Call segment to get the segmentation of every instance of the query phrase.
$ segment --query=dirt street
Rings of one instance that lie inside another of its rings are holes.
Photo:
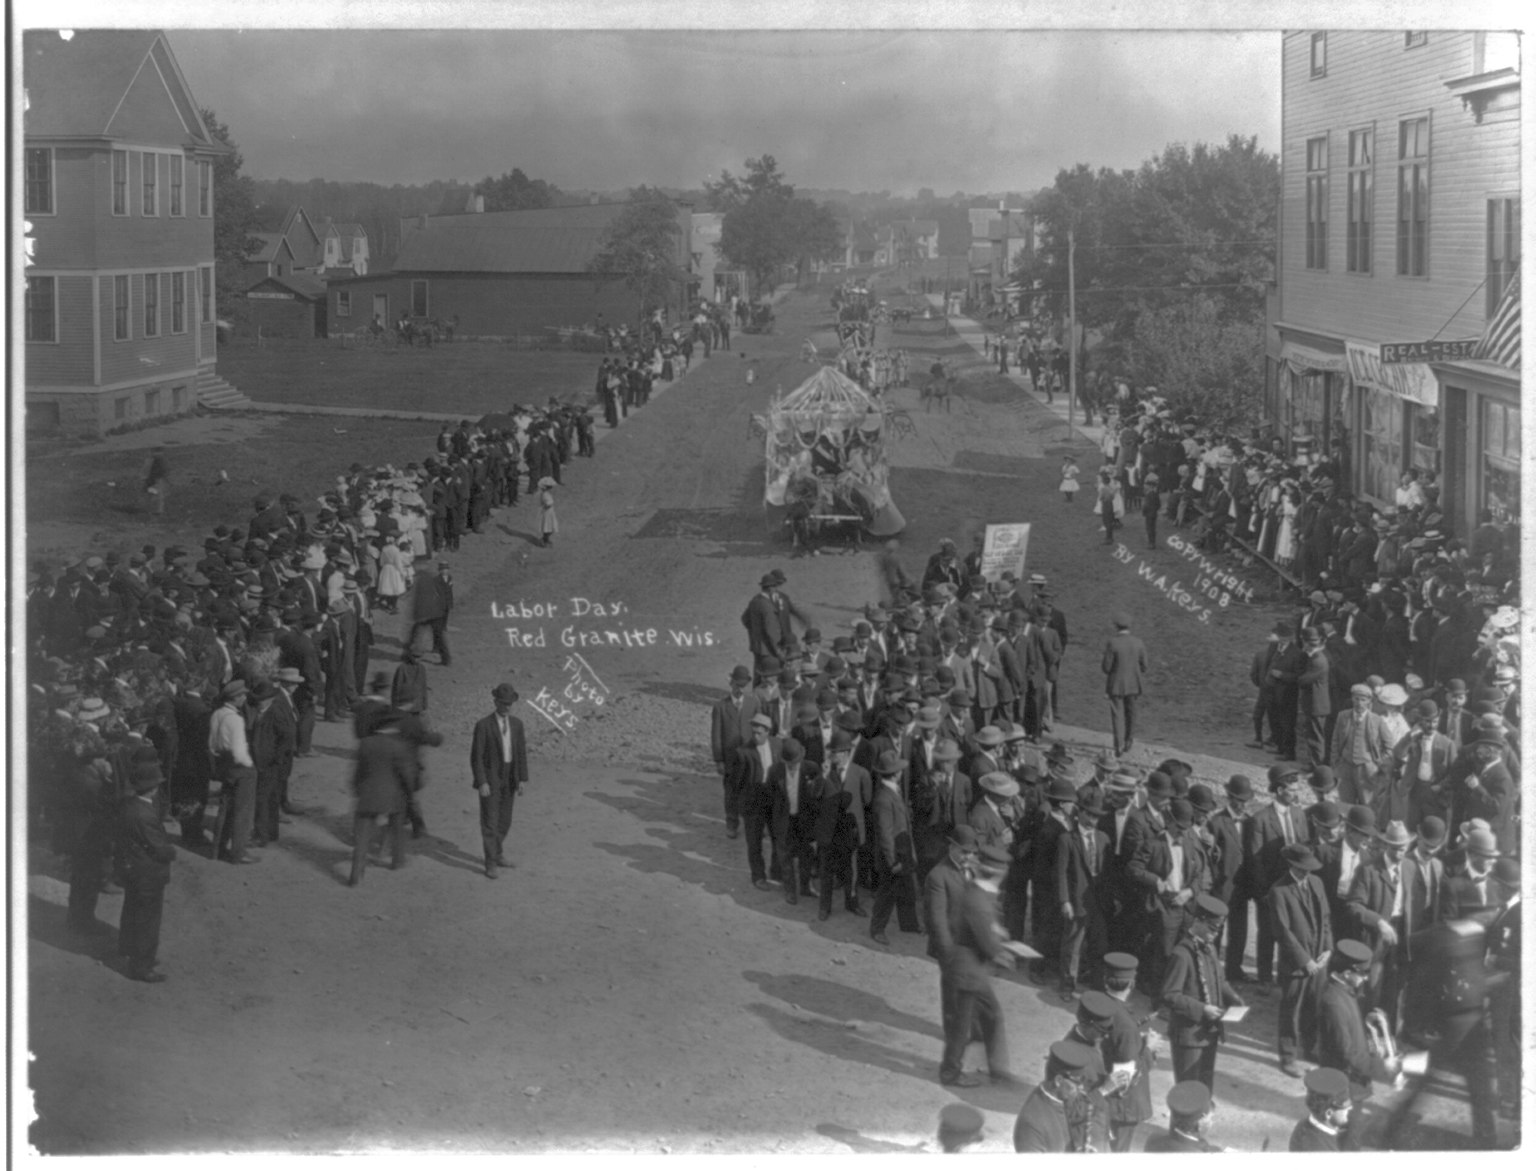
[[[462,1151],[772,1153],[898,1152],[930,1149],[938,1109],[959,1097],[987,1111],[987,1151],[1009,1151],[1012,1118],[1072,1015],[1052,994],[1014,976],[998,980],[1020,1089],[950,1090],[939,1085],[938,977],[919,936],[892,932],[889,950],[869,941],[866,922],[751,888],[741,845],[723,834],[719,782],[708,762],[708,704],[746,653],[739,615],[763,571],[782,566],[791,598],[817,616],[829,641],[877,594],[873,550],[796,559],[763,522],[761,441],[749,439],[749,417],[776,386],[793,389],[812,369],[795,356],[803,337],[830,338],[826,292],[790,296],[775,336],[733,338],[733,348],[673,386],[566,472],[554,547],[535,547],[536,509],[525,499],[454,555],[453,667],[430,666],[430,718],[448,743],[428,753],[428,832],[400,873],[372,868],[360,889],[348,889],[350,729],[321,723],[315,758],[298,762],[293,794],[315,812],[295,819],[255,867],[233,867],[181,851],[166,903],[162,986],[130,983],[104,962],[63,930],[64,868],[35,851],[28,880],[31,1073],[38,1115],[30,1141],[45,1153]],[[924,415],[910,391],[918,435],[899,444],[891,491],[910,524],[903,557],[913,575],[943,534],[963,541],[985,521],[1033,520],[1031,568],[1051,576],[1073,631],[1062,688],[1066,720],[1105,732],[1096,652],[1113,608],[1130,608],[1154,658],[1147,738],[1261,768],[1268,760],[1245,756],[1248,660],[1273,612],[1234,604],[1201,622],[1104,549],[1086,500],[1067,507],[1055,491],[1065,427],[980,373],[948,415]],[[491,883],[480,872],[476,806],[466,764],[470,729],[503,679],[520,689],[534,781],[518,802],[508,852],[518,867]],[[1272,1013],[1260,1009],[1218,1063],[1219,1142],[1280,1150],[1302,1109],[1300,1085],[1274,1070]],[[896,341],[965,358],[964,343],[915,324]],[[390,670],[400,648],[397,621],[382,616],[375,668]],[[1145,555],[1161,575],[1185,572],[1167,546]],[[1165,1059],[1152,1078],[1158,1113],[1171,1079]],[[115,926],[121,897],[107,895],[98,917]],[[544,690],[548,717],[529,705]]]

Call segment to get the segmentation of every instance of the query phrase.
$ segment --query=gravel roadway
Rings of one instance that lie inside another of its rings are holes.
[[[927,1150],[939,1107],[960,1097],[987,1112],[987,1151],[1009,1151],[1011,1119],[1072,1015],[1053,996],[1012,975],[998,981],[1021,1089],[950,1090],[938,1085],[937,975],[918,936],[893,932],[889,950],[869,941],[866,923],[751,888],[740,842],[725,839],[717,781],[707,758],[707,705],[746,650],[738,615],[767,567],[784,567],[790,596],[817,616],[830,640],[877,591],[872,550],[792,560],[763,524],[761,450],[747,426],[774,386],[795,387],[810,371],[795,355],[803,339],[830,340],[826,294],[791,294],[775,336],[746,336],[672,386],[566,472],[553,548],[535,546],[536,513],[525,500],[454,554],[453,667],[432,666],[430,717],[448,741],[428,754],[428,831],[402,872],[372,869],[360,889],[348,888],[350,731],[340,723],[319,725],[316,757],[298,763],[294,797],[309,806],[255,867],[230,867],[181,851],[166,903],[162,986],[135,985],[63,930],[64,868],[35,851],[27,883],[34,1147],[52,1154],[283,1151],[829,1153]],[[914,574],[942,534],[965,540],[987,520],[1033,520],[1032,567],[1052,577],[1074,632],[1063,682],[1069,738],[1086,754],[1108,731],[1095,659],[1110,611],[1130,608],[1155,660],[1146,734],[1178,746],[1212,777],[1268,763],[1236,747],[1247,737],[1246,661],[1274,611],[1235,605],[1201,624],[1104,550],[1085,501],[1068,508],[1054,490],[1066,427],[1014,388],[990,377],[963,341],[918,322],[896,342],[972,361],[965,392],[949,415],[915,413],[919,433],[897,447],[892,494],[910,522],[905,557]],[[471,726],[502,679],[516,684],[530,738],[533,781],[518,803],[508,851],[518,867],[491,883],[480,873],[476,809],[465,760]],[[1261,997],[1252,1024],[1234,1035],[1218,1066],[1219,1140],[1248,1150],[1281,1149],[1300,1111],[1300,1085],[1274,1070],[1272,1019]],[[383,617],[376,666],[388,669],[398,654],[400,629]],[[1166,1062],[1152,1076],[1158,1110],[1171,1081]],[[1171,576],[1180,559],[1166,548],[1149,556]],[[106,895],[99,916],[115,924],[120,897]],[[549,718],[528,704],[547,690]]]

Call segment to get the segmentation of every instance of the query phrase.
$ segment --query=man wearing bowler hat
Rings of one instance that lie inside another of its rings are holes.
[[[779,580],[775,571],[771,571],[760,578],[760,592],[752,597],[740,618],[746,630],[755,671],[759,677],[774,672],[785,657],[783,648],[786,632],[783,628],[772,593]]]
[[[750,738],[750,722],[757,709],[756,697],[749,694],[752,673],[745,667],[739,665],[733,668],[728,681],[729,691],[727,696],[715,702],[711,710],[711,752],[718,774],[725,780],[737,749]],[[734,826],[736,818],[727,813],[728,824]]]
[[[1479,728],[1471,743],[1448,775],[1446,784],[1451,793],[1451,820],[1458,824],[1476,818],[1487,822],[1502,853],[1513,853],[1519,843],[1514,811],[1518,790],[1504,761],[1506,741],[1502,733],[1491,728]]]
[[[499,868],[513,868],[514,864],[505,857],[504,844],[512,823],[514,798],[529,779],[523,722],[511,715],[511,707],[519,698],[517,690],[509,683],[500,683],[491,692],[495,710],[475,724],[472,737],[471,764],[473,784],[480,798],[480,819],[485,875],[491,879],[497,878]]]
[[[1192,809],[1187,801],[1175,799],[1170,803],[1168,817],[1161,833],[1144,842],[1130,863],[1129,876],[1141,891],[1148,930],[1149,979],[1154,987],[1159,986],[1186,919],[1187,909],[1197,896],[1209,888],[1209,876],[1204,867],[1204,852],[1194,836]]]
[[[1323,633],[1318,627],[1308,626],[1303,636],[1304,664],[1296,677],[1298,692],[1298,731],[1297,760],[1304,770],[1328,761],[1328,745],[1325,732],[1328,717],[1332,711],[1330,680],[1332,668],[1324,646]]]
[[[1363,1104],[1372,1095],[1375,1058],[1367,1037],[1360,997],[1367,982],[1372,961],[1372,950],[1359,940],[1345,939],[1337,942],[1330,958],[1328,978],[1318,996],[1316,1059],[1323,1066],[1340,1070],[1348,1077],[1352,1107],[1347,1127],[1339,1138],[1342,1150],[1358,1150],[1364,1123]]]
[[[854,857],[866,841],[866,810],[873,795],[873,781],[868,771],[852,762],[852,732],[841,726],[832,735],[828,765],[824,772],[817,801],[816,844],[818,863],[819,921],[830,918],[834,886],[844,886],[844,907],[850,913],[861,918],[867,914],[859,903]],[[856,715],[850,722],[857,723]]]
[[[1060,960],[1061,975],[1060,996],[1069,1003],[1078,992],[1080,966],[1086,944],[1090,982],[1095,982],[1099,960],[1107,948],[1103,892],[1109,838],[1097,825],[1105,814],[1102,801],[1096,792],[1078,802],[1074,810],[1074,826],[1056,839],[1055,884],[1062,920]]]
[[[1401,821],[1393,821],[1377,836],[1375,857],[1368,863],[1357,868],[1345,907],[1354,927],[1353,935],[1372,948],[1370,979],[1364,998],[1366,1009],[1382,1007],[1396,1031],[1408,926],[1409,892],[1402,862],[1414,838]]]
[[[1127,754],[1134,745],[1136,707],[1143,688],[1143,678],[1148,670],[1147,652],[1144,642],[1130,633],[1131,617],[1123,611],[1113,615],[1114,634],[1106,642],[1101,660],[1101,670],[1106,678],[1106,693],[1109,700],[1115,752],[1119,755]]]
[[[1336,1152],[1341,1150],[1341,1136],[1347,1127],[1352,1107],[1349,1080],[1343,1072],[1332,1068],[1320,1067],[1307,1072],[1305,1079],[1307,1116],[1298,1122],[1291,1135],[1288,1148],[1291,1153]]]
[[[817,795],[820,790],[820,768],[807,758],[803,744],[794,738],[781,741],[779,761],[770,769],[768,777],[771,805],[771,830],[781,862],[785,901],[796,904],[800,895],[810,896],[814,861],[815,826],[817,818]]]
[[[1299,843],[1283,847],[1282,854],[1288,873],[1273,885],[1267,897],[1278,946],[1281,993],[1278,1027],[1279,1062],[1281,1071],[1291,1077],[1301,1077],[1296,1061],[1299,1041],[1312,1035],[1312,1021],[1303,1021],[1302,1013],[1311,1009],[1325,977],[1333,943],[1332,928],[1326,896],[1316,872],[1322,866],[1308,846]]]
[[[1225,1034],[1222,1019],[1227,1009],[1245,1004],[1225,979],[1215,955],[1214,942],[1227,911],[1226,905],[1206,893],[1191,899],[1191,909],[1182,934],[1172,953],[1161,981],[1161,1001],[1169,1011],[1169,1028],[1174,1076],[1177,1081],[1199,1081],[1212,1088],[1218,1047]]]
[[[1251,828],[1254,884],[1254,895],[1258,907],[1257,978],[1259,983],[1266,984],[1272,980],[1275,940],[1267,902],[1263,900],[1270,887],[1284,875],[1286,869],[1281,853],[1284,846],[1306,840],[1307,830],[1298,802],[1302,788],[1298,767],[1289,763],[1269,767],[1268,782],[1273,802],[1255,814]]]
[[[870,937],[882,945],[890,944],[884,930],[894,908],[899,926],[903,932],[915,933],[920,930],[915,907],[916,893],[914,882],[917,861],[910,820],[899,782],[903,767],[895,750],[886,749],[880,752],[874,763],[875,791],[871,804],[875,872],[877,885],[871,919]]]
[[[1247,947],[1249,906],[1253,899],[1253,868],[1251,824],[1252,782],[1246,775],[1232,775],[1224,785],[1225,805],[1210,816],[1207,825],[1215,844],[1210,894],[1228,904],[1229,914],[1225,922],[1225,940],[1223,946],[1224,970],[1229,981],[1235,982],[1244,979],[1243,958]]]
[[[1076,789],[1068,779],[1058,776],[1050,782],[1045,794],[1050,813],[1036,827],[1031,853],[1032,871],[1034,944],[1042,958],[1033,962],[1031,976],[1042,983],[1053,973],[1060,977],[1059,963],[1063,925],[1060,893],[1057,886],[1057,850],[1061,837],[1074,831],[1075,823],[1073,813],[1077,800]]]
[[[768,891],[770,874],[777,878],[781,868],[777,841],[770,832],[771,869],[764,868],[762,841],[768,829],[772,807],[772,797],[768,784],[769,774],[779,758],[781,741],[771,733],[775,722],[770,714],[759,712],[750,719],[751,739],[737,750],[727,781],[727,835],[736,837],[735,817],[740,816],[744,828],[749,870],[753,887]]]
[[[133,765],[128,779],[132,790],[119,804],[118,860],[125,887],[119,932],[119,951],[126,959],[129,978],[151,984],[165,981],[165,975],[156,969],[165,889],[169,882],[175,851],[153,804],[162,776],[158,763],[151,760]]]

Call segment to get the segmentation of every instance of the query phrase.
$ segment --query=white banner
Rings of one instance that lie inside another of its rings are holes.
[[[986,525],[981,562],[982,576],[990,582],[999,581],[1003,572],[1011,570],[1019,581],[1023,580],[1030,529],[1030,523]]]
[[[1345,346],[1351,377],[1357,383],[1433,409],[1439,408],[1439,384],[1429,366],[1422,363],[1384,364],[1380,361],[1380,344],[1346,339]]]

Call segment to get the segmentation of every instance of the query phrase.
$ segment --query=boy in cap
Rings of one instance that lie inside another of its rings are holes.
[[[1065,1040],[1053,1043],[1050,1047],[1043,1080],[1024,1102],[1016,1118],[1013,1134],[1014,1150],[1020,1153],[1053,1153],[1086,1152],[1093,1149],[1092,1138],[1100,1114],[1087,1087],[1100,1059],[1094,1049],[1079,1042]]]
[[[1352,1107],[1348,1077],[1338,1069],[1319,1067],[1308,1072],[1305,1078],[1307,1116],[1298,1122],[1291,1135],[1288,1148],[1291,1153],[1336,1152],[1341,1150],[1340,1137],[1347,1127]]]
[[[119,952],[126,957],[128,977],[141,982],[156,983],[165,981],[165,975],[156,969],[165,889],[169,882],[175,850],[155,808],[155,796],[163,778],[158,764],[151,760],[133,766],[130,776],[132,794],[123,798],[119,807],[119,864],[124,883],[124,897],[119,930]]]
[[[1341,1149],[1360,1150],[1360,1135],[1363,1128],[1363,1104],[1371,1095],[1376,1058],[1368,1041],[1360,998],[1367,983],[1372,961],[1372,950],[1358,940],[1344,939],[1337,942],[1330,958],[1328,979],[1318,997],[1317,1016],[1317,1059],[1321,1065],[1341,1070],[1348,1079],[1352,1107],[1347,1126],[1340,1140]]]
[[[964,1148],[982,1140],[984,1125],[984,1117],[980,1111],[964,1103],[950,1103],[941,1109],[937,1138],[943,1153],[958,1153]]]
[[[1200,1081],[1180,1081],[1168,1092],[1167,1103],[1170,1117],[1168,1133],[1150,1135],[1144,1148],[1147,1153],[1220,1153],[1227,1149],[1210,1142],[1205,1136],[1209,1133],[1215,1113],[1210,1086]]]
[[[1322,984],[1333,945],[1333,935],[1326,894],[1315,872],[1322,866],[1308,846],[1297,842],[1281,849],[1288,873],[1272,886],[1267,897],[1269,912],[1278,946],[1281,993],[1278,1028],[1279,1065],[1282,1072],[1293,1077],[1301,1076],[1295,1062],[1299,1042],[1311,1033],[1310,1021],[1303,1021],[1303,1010],[1313,1005]]]
[[[1214,942],[1228,907],[1208,894],[1200,894],[1191,901],[1191,910],[1181,936],[1170,957],[1161,984],[1161,1001],[1169,1010],[1169,1029],[1174,1075],[1179,1081],[1197,1080],[1212,1088],[1218,1045],[1224,1037],[1222,1019],[1227,1009],[1245,1004],[1227,982],[1215,957]]]

